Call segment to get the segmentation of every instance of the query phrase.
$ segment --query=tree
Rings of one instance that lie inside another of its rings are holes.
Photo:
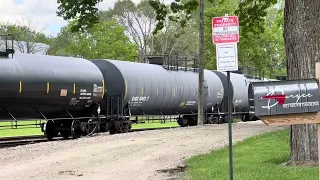
[[[284,33],[287,64],[287,77],[290,79],[294,79],[315,78],[315,62],[320,60],[320,42],[319,40],[320,34],[319,30],[320,26],[320,17],[319,15],[320,1],[294,0],[291,1],[285,0],[284,21]],[[291,162],[288,164],[308,164],[312,163],[317,164],[318,160],[317,124],[308,124],[306,125],[291,125]]]
[[[178,55],[182,56],[195,57],[198,55],[199,43],[199,36],[193,24],[186,27],[182,29],[179,24],[169,21],[166,26],[164,31],[160,31],[154,35],[153,39],[154,53],[155,54],[166,55],[164,54],[173,55]]]
[[[111,21],[106,21],[96,24],[89,30],[86,33],[82,32],[73,33],[71,29],[74,22],[72,22],[62,29],[57,38],[53,41],[52,46],[49,53],[50,55],[73,56],[78,56],[89,59],[101,58],[106,59],[133,60],[133,57],[137,55],[137,46],[131,43],[128,38],[124,33],[124,28],[118,24],[115,20],[109,20]]]
[[[26,20],[26,22],[19,21],[15,23],[1,23],[0,26],[0,34],[12,34],[14,37],[14,49],[22,53],[37,53],[46,54],[46,53],[48,49],[49,38],[43,33],[43,29],[37,32],[35,27],[32,26],[32,21],[30,20]]]
[[[198,56],[199,48],[199,31],[198,24],[199,20],[198,15],[194,13],[190,19],[185,27],[181,27],[180,23],[170,20],[169,16],[165,17],[165,19],[163,23],[164,27],[163,29],[158,31],[156,34],[152,34],[153,38],[154,49],[154,53],[159,54],[163,54],[187,56],[191,58]],[[165,7],[170,11],[170,5]]]
[[[165,19],[164,24],[164,28],[156,34],[151,33],[155,27],[156,18],[155,13],[152,8],[146,0],[140,1],[137,5],[130,0],[126,0],[122,1],[117,1],[114,6],[114,7],[106,11],[99,11],[99,21],[102,22],[114,18],[121,25],[126,29],[126,33],[130,38],[131,41],[139,46],[140,58],[145,55],[155,54],[162,55],[174,55],[187,56],[192,57],[197,56],[198,42],[198,33],[197,35],[198,28],[194,25],[196,25],[195,19],[190,20],[186,27],[182,28],[179,23],[174,22],[170,20],[168,16]],[[166,6],[167,9],[170,9],[170,6]]]
[[[126,34],[130,37],[131,41],[138,45],[139,49],[139,56],[141,57],[148,54],[152,53],[153,49],[153,40],[150,36],[155,25],[155,13],[151,8],[146,0],[142,0],[139,4],[136,4],[130,0],[123,0],[121,1],[116,1],[114,8],[107,11],[100,12],[100,21],[102,22],[106,20],[115,19],[121,25],[125,28]]]
[[[77,19],[77,21],[70,26],[71,33],[72,32],[85,31],[93,27],[94,24],[98,23],[98,9],[99,8],[95,7],[98,3],[104,1],[102,0],[88,0],[84,1],[64,0],[57,0],[57,3],[61,3],[58,7],[57,15],[64,18],[64,20]]]

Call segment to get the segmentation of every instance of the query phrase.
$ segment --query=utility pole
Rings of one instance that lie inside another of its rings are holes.
[[[203,72],[204,64],[204,0],[200,0],[200,22],[199,37],[200,41],[199,48],[199,81],[198,100],[198,125],[203,125],[204,119],[204,70]]]

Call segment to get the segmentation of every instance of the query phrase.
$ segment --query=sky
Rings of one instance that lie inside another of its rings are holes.
[[[28,21],[31,21],[32,27],[37,30],[45,33],[46,35],[55,36],[59,33],[60,29],[68,23],[60,17],[57,17],[56,12],[58,9],[58,5],[57,0],[0,0],[0,22],[3,22],[28,24]],[[102,0],[104,1],[99,3],[99,10],[106,10],[113,7],[116,0]],[[131,0],[136,3],[141,0]],[[164,0],[167,2],[171,2],[174,0]]]

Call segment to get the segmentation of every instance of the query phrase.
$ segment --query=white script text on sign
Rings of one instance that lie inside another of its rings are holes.
[[[224,17],[216,17],[212,19],[212,36],[213,42],[214,44],[225,43],[232,43],[239,42],[239,28],[238,17],[236,16],[228,16]]]
[[[217,70],[220,71],[237,71],[238,69],[238,62],[237,43],[232,43],[228,44],[217,44],[216,47],[217,66]]]

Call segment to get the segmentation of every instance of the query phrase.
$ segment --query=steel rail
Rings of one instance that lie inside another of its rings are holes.
[[[32,136],[22,136],[8,137],[4,137],[0,138],[0,149],[4,148],[13,147],[24,145],[39,143],[44,142],[49,142],[44,135],[34,135]],[[146,128],[132,129],[127,132],[135,132],[144,131],[157,130],[170,129],[177,128],[181,128],[180,126],[177,126],[173,127],[166,127],[150,128]],[[68,139],[55,139],[51,141],[68,140],[72,138],[70,138]],[[122,134],[120,133],[119,133],[117,134]],[[117,135],[115,134],[114,134],[112,135]]]

